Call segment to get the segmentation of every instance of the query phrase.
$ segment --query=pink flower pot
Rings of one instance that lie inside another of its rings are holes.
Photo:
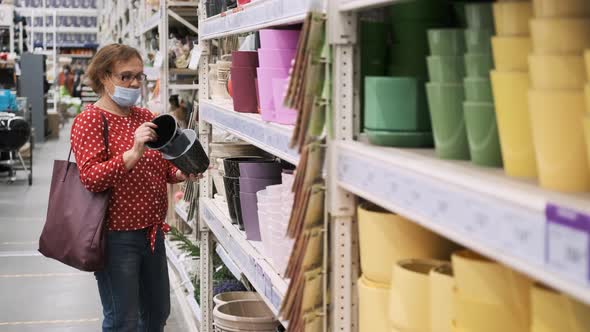
[[[259,31],[260,36],[261,48],[268,49],[296,49],[299,40],[300,30],[290,30],[268,29],[263,29]]]
[[[260,67],[265,68],[291,68],[292,62],[296,55],[297,49],[268,49],[260,48],[258,51],[259,61]]]
[[[230,69],[232,82],[232,93],[234,109],[235,111],[243,113],[257,113],[258,107],[256,92],[256,86],[255,82],[256,76],[256,72],[255,68],[241,67],[233,67]]]
[[[271,111],[274,113],[275,109],[273,99],[273,79],[278,78],[284,79],[288,77],[289,68],[258,68],[257,70],[258,76],[259,92],[261,113],[265,111]]]
[[[284,106],[284,98],[286,94],[288,87],[289,79],[273,79],[273,101],[275,109],[275,117],[274,121],[281,124],[293,125],[297,122],[298,112],[295,110]]]
[[[253,67],[255,68],[259,66],[258,55],[257,51],[233,51],[232,54],[232,67]]]

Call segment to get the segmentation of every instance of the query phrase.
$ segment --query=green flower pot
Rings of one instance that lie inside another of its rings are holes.
[[[496,117],[493,103],[464,102],[464,112],[471,159],[473,163],[481,166],[496,167],[502,167],[502,158],[499,138],[496,121]]]
[[[465,12],[467,24],[467,28],[488,29],[494,29],[494,20],[493,16],[492,3],[470,3],[465,5]]]
[[[364,125],[366,129],[381,131],[402,131],[427,132],[431,129],[425,93],[424,82],[412,77],[365,77],[365,86]]]
[[[447,84],[435,83],[427,83],[426,87],[433,132],[436,153],[438,157],[445,159],[470,160],[470,155],[466,131],[463,107],[464,93],[462,84],[458,83]]]
[[[466,77],[464,80],[464,85],[466,101],[473,102],[483,102],[492,103],[494,102],[492,90],[491,81],[489,78],[478,78]]]
[[[423,45],[413,44],[406,45],[394,44],[391,49],[390,70],[389,75],[394,76],[406,76],[417,77],[426,81],[428,77],[428,71],[426,62],[426,58],[428,51],[427,42]]]
[[[431,29],[427,31],[427,36],[431,55],[456,56],[462,55],[466,52],[464,32],[460,29]]]
[[[425,148],[433,146],[433,136],[431,132],[400,132],[378,131],[367,129],[365,131],[371,144],[382,146],[410,148]]]
[[[437,83],[462,83],[465,76],[464,56],[430,56],[426,58],[430,82]]]
[[[490,71],[494,68],[494,64],[493,57],[491,53],[480,54],[466,53],[464,56],[466,72],[467,77],[480,78],[489,78]]]
[[[445,1],[435,0],[416,0],[412,1],[407,1],[393,4],[391,7],[391,16],[394,22],[399,20],[410,19],[431,19],[446,20],[449,18],[451,11],[451,7],[449,3]]]
[[[487,54],[492,52],[491,39],[494,35],[494,31],[491,29],[464,29],[464,37],[467,50],[468,53],[481,54]]]

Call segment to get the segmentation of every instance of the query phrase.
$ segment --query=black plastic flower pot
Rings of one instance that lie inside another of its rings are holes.
[[[191,129],[186,129],[182,131],[181,137],[180,135],[172,142],[173,150],[177,153],[173,155],[167,153],[163,153],[164,159],[169,160],[185,174],[187,175],[192,174],[196,175],[204,172],[209,168],[210,161],[205,151],[199,141],[198,141],[196,132]],[[184,147],[180,144],[185,144]]]
[[[151,149],[158,150],[163,153],[170,156],[177,156],[181,155],[189,144],[190,143],[188,137],[184,136],[182,130],[178,125],[175,118],[172,115],[164,114],[153,119],[152,122],[158,126],[155,130],[157,136],[157,140],[146,143],[146,146]]]

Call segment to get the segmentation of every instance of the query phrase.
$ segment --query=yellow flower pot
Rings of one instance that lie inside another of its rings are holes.
[[[590,307],[571,298],[565,295],[540,285],[535,285],[531,290],[531,332],[587,332],[590,325]]]
[[[496,115],[503,161],[505,171],[507,175],[515,177],[530,178],[537,178],[537,167],[532,135],[528,104],[529,77],[527,72],[504,72],[496,70],[491,72],[491,78],[496,110]]]
[[[530,75],[532,88],[537,89],[582,89],[587,80],[585,68],[584,59],[581,55],[529,55],[529,61]]]
[[[586,73],[588,81],[590,81],[590,50],[586,50],[584,53],[584,57],[585,63]]]
[[[492,48],[495,66],[496,70],[501,71],[528,71],[528,55],[531,53],[532,47],[531,37],[500,37],[496,36],[492,38]]]
[[[457,326],[467,332],[525,332],[529,330],[528,317],[521,317],[518,313],[514,312],[508,307],[496,304],[481,302],[466,298],[458,291],[454,291],[453,298],[454,318]],[[529,315],[528,311],[526,314]]]
[[[435,268],[445,264],[445,261],[417,259],[401,260],[393,265],[392,280],[389,308],[389,319],[393,327],[402,331],[406,330],[411,331],[430,331],[431,326],[430,319],[430,280],[429,273]]]
[[[590,113],[590,83],[589,83],[587,84],[586,84],[584,89],[585,99],[586,111],[589,115]]]
[[[359,332],[384,332],[392,330],[387,315],[388,313],[387,309],[389,306],[389,294],[390,290],[389,285],[376,283],[370,281],[363,275],[358,281],[359,317]]]
[[[453,298],[454,280],[451,263],[446,263],[430,271],[429,280],[430,278],[430,314],[431,332],[453,332]]]
[[[533,44],[533,49],[535,54],[581,54],[583,50],[590,47],[590,19],[574,18],[553,18],[551,19],[533,19],[530,21],[531,27],[531,32]]]
[[[590,166],[590,115],[586,115],[584,118],[584,130],[585,134],[586,150],[588,159],[588,163]],[[590,111],[589,113],[586,114],[590,114]]]
[[[489,260],[469,250],[463,250],[454,253],[452,257],[452,262],[455,279],[456,291],[460,293],[463,298],[473,302],[489,304],[507,308],[510,312],[514,312],[517,316],[525,319],[530,311],[529,293],[531,282],[528,278],[498,263]],[[461,323],[460,326],[466,326]]]
[[[590,174],[587,157],[583,126],[583,119],[585,111],[583,90],[537,90],[531,89],[529,93],[529,110],[531,119],[533,138],[537,160],[539,178],[541,186],[553,190],[567,192],[584,192],[590,190]]]
[[[451,242],[407,219],[384,210],[371,203],[362,203],[358,209],[358,215],[361,268],[364,275],[368,280],[384,284],[391,284],[392,265],[399,260],[411,258],[448,258],[454,247]]]
[[[527,1],[518,1],[514,2],[502,2],[494,3],[493,8],[495,26],[497,35],[500,36],[526,36],[530,35],[529,21],[532,17],[533,11],[531,2]]]
[[[533,0],[534,13],[535,17],[544,18],[571,17],[590,17],[590,2],[586,0]]]

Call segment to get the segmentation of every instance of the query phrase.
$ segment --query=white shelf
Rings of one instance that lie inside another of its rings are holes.
[[[181,279],[181,283],[188,292],[190,294],[194,294],[195,290],[194,286],[190,279],[187,272],[180,261],[179,257],[176,256],[170,246],[171,246],[167,238],[165,241],[166,252],[168,259],[178,273]]]
[[[198,90],[199,86],[198,84],[177,84],[171,83],[173,84],[169,84],[168,87],[171,90]]]
[[[194,228],[196,223],[194,218],[190,220],[188,220],[188,213],[184,210],[182,202],[175,205],[175,211],[176,213],[180,218],[182,220],[188,225]]]
[[[391,4],[395,2],[399,2],[401,0],[340,0],[338,9],[341,11],[345,11],[362,10],[371,8],[375,7],[384,6]]]
[[[44,8],[46,9],[38,8],[16,8],[16,11],[22,16],[32,16],[33,11],[36,16],[43,15],[48,16],[52,16],[54,11],[56,12],[57,16],[91,16],[91,17],[100,15],[98,9],[90,8],[82,9],[84,8]]]
[[[167,6],[170,7],[198,7],[198,1],[167,1]]]
[[[240,281],[244,278],[244,276],[241,272],[241,270],[237,267],[236,263],[232,260],[227,252],[221,245],[217,245],[215,249],[219,257],[220,257],[224,264],[230,271],[235,278]]]
[[[293,131],[293,126],[287,126],[263,121],[259,114],[250,114],[234,112],[232,101],[214,102],[210,100],[200,100],[200,119],[201,119],[230,133],[292,164],[298,164],[299,156],[297,150],[289,148],[289,143],[291,139]]]
[[[201,39],[204,40],[253,31],[272,26],[292,24],[302,22],[305,18],[307,13],[312,10],[316,10],[323,11],[322,0],[257,0],[233,10],[225,12],[216,16],[208,18],[202,22],[201,33]]]
[[[211,199],[201,198],[201,207],[200,211],[202,219],[208,226],[220,245],[224,248],[231,260],[241,272],[250,282],[276,316],[278,317],[278,313],[283,298],[286,293],[288,286],[288,282],[282,278],[278,274],[264,256],[259,252],[260,242],[254,242],[246,240],[245,232],[239,230],[236,225],[231,224],[231,220],[227,213],[227,208],[223,203],[219,203]],[[282,321],[281,323],[286,327],[288,322]]]
[[[194,75],[194,76],[198,75],[198,70],[194,70],[187,68],[170,68],[169,70],[169,74],[182,75]]]
[[[336,149],[337,178],[340,186],[355,194],[411,219],[424,226],[450,239],[533,277],[542,282],[590,304],[590,287],[587,276],[588,268],[588,245],[583,242],[579,256],[570,258],[564,266],[574,266],[586,276],[574,275],[570,270],[546,263],[546,252],[550,252],[547,238],[551,237],[545,212],[549,203],[564,209],[563,213],[573,218],[585,218],[590,223],[590,194],[564,194],[544,190],[531,181],[519,180],[505,176],[502,170],[478,167],[468,162],[448,161],[436,158],[433,150],[419,150],[376,147],[361,142],[337,142]],[[583,236],[589,231],[571,230]],[[570,245],[577,246],[572,237]]]
[[[149,31],[159,26],[161,15],[161,10],[160,12],[159,10],[155,13],[145,21],[141,29],[141,34],[144,34]]]
[[[98,33],[99,30],[98,27],[90,27],[92,28],[84,27],[57,27],[56,30],[57,33]],[[53,31],[53,27],[26,27],[27,31],[39,32],[52,33]]]

